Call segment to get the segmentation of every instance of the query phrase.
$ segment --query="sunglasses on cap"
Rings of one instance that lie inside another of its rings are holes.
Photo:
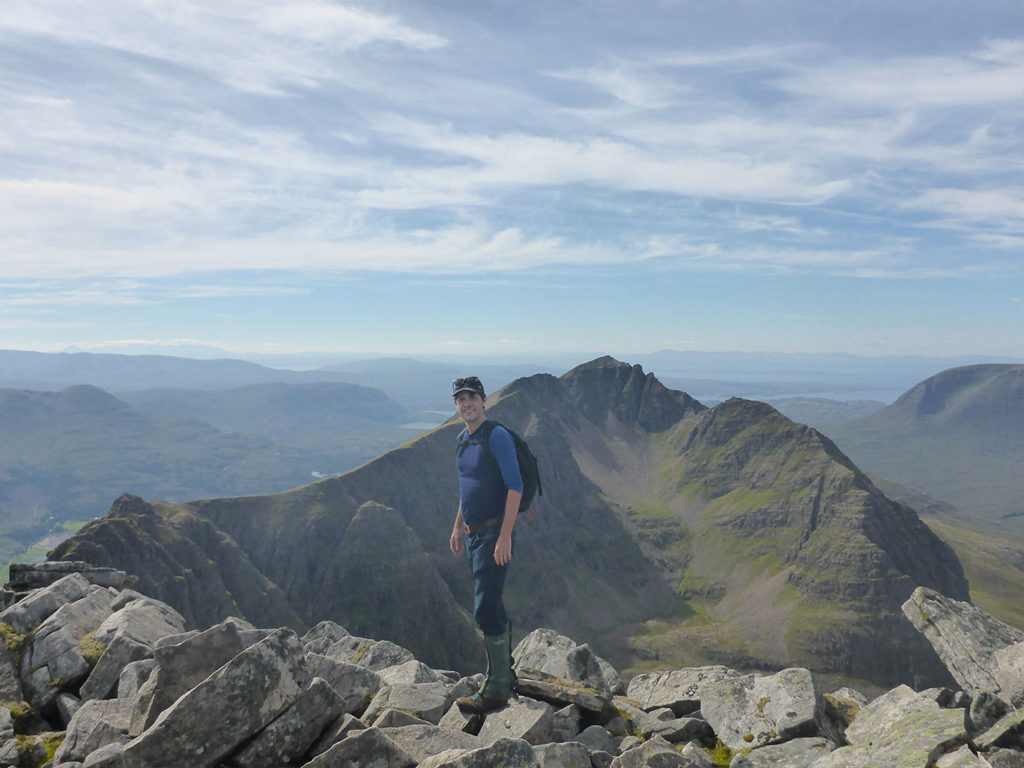
[[[484,391],[483,386],[479,378],[475,376],[453,379],[453,395],[465,390],[473,391],[483,396]]]

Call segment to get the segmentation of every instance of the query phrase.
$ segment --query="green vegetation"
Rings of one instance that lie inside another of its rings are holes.
[[[79,643],[80,652],[87,663],[91,666],[95,666],[106,649],[105,645],[95,639],[95,632],[90,632],[81,639]]]
[[[0,622],[0,638],[3,642],[16,665],[20,662],[22,652],[24,649],[28,636],[16,630],[10,625],[5,622]]]

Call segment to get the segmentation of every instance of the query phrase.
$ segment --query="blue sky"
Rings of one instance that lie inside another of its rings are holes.
[[[597,354],[670,349],[1024,357],[1024,2],[998,1],[643,0],[429,0],[359,4],[310,0],[71,0],[5,0],[0,20],[0,347],[58,351],[70,346],[158,351],[183,343],[209,344],[240,354],[318,350],[364,354]]]

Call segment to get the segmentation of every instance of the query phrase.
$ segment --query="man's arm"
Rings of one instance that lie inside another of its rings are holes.
[[[457,514],[450,539],[450,549],[454,555],[461,555],[464,551],[464,534],[465,530],[462,516],[461,505],[461,499],[460,501]]]
[[[495,546],[494,555],[495,562],[499,565],[504,565],[511,561],[511,537],[513,528],[517,518],[522,495],[520,491],[509,489],[507,493],[503,520],[500,532]]]

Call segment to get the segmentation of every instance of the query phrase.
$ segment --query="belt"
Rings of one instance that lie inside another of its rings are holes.
[[[467,534],[476,533],[484,529],[500,525],[503,521],[503,516],[497,516],[483,521],[472,526],[464,524],[465,529]]]

